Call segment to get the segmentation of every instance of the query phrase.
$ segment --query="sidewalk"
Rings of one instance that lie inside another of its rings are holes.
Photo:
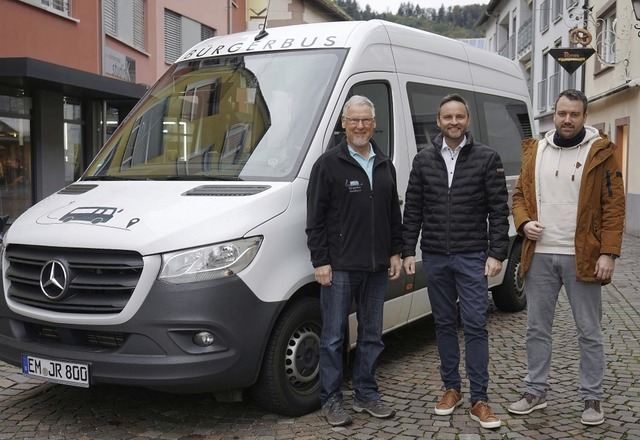
[[[525,416],[513,416],[506,412],[506,406],[521,395],[526,366],[524,339],[527,312],[511,314],[501,312],[492,307],[489,318],[490,350],[490,404],[502,420],[503,426],[496,430],[482,429],[468,417],[469,404],[468,400],[450,416],[436,416],[432,410],[442,391],[439,375],[439,363],[432,320],[425,319],[385,336],[386,348],[378,368],[378,382],[385,401],[398,410],[395,419],[383,420],[352,412],[354,424],[343,428],[330,428],[318,411],[296,419],[266,413],[249,402],[229,404],[215,402],[211,395],[172,395],[136,388],[102,386],[83,389],[48,384],[22,376],[17,368],[0,363],[0,439],[162,439],[183,440],[261,439],[354,439],[361,440],[430,438],[452,440],[529,439],[640,439],[640,238],[626,235],[624,239],[623,256],[617,260],[613,283],[603,289],[603,325],[607,363],[603,406],[606,416],[605,424],[587,428],[579,422],[583,406],[578,396],[578,349],[575,325],[565,296],[561,295],[554,322],[554,343],[547,408]],[[352,395],[347,382],[345,396],[346,407],[351,412]],[[468,384],[465,380],[462,389],[468,399]]]

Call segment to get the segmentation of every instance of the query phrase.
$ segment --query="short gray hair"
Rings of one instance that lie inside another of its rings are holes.
[[[347,100],[343,108],[342,115],[344,117],[346,117],[348,110],[351,106],[360,106],[365,105],[370,107],[373,117],[375,117],[375,107],[371,100],[366,97],[359,95],[354,95]]]

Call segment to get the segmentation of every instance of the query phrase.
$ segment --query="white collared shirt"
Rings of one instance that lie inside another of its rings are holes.
[[[465,136],[460,144],[453,150],[447,145],[445,140],[443,138],[443,145],[441,151],[442,156],[444,159],[447,168],[448,182],[448,186],[451,186],[454,174],[455,167],[459,153],[465,144],[467,140]]]

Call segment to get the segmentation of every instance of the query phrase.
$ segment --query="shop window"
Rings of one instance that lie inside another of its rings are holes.
[[[106,122],[105,139],[104,141],[108,140],[115,131],[119,124],[120,120],[120,111],[116,108],[107,106],[106,113]]]
[[[65,184],[69,184],[77,180],[81,175],[84,170],[83,156],[82,115],[82,107],[80,103],[65,97],[64,106],[64,140],[65,180]]]
[[[18,92],[10,92],[0,91],[0,215],[8,215],[10,223],[32,205],[32,163],[30,125],[31,99]]]

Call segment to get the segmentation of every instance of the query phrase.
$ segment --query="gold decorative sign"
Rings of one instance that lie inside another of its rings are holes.
[[[570,74],[574,73],[583,63],[595,53],[595,50],[591,48],[555,48],[549,50],[549,53],[561,66],[566,71]]]

